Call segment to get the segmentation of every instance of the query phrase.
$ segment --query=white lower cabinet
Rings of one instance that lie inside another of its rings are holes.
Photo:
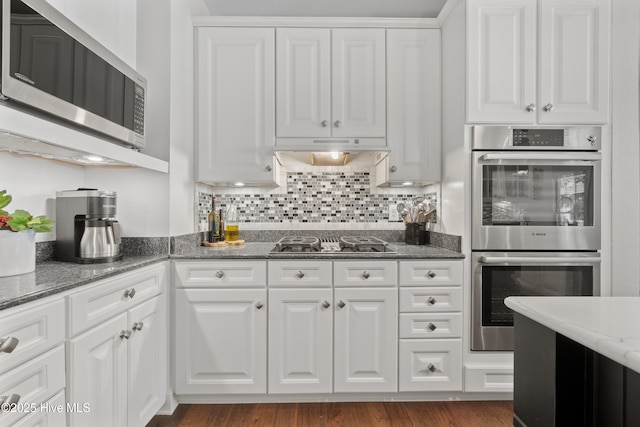
[[[460,339],[444,340],[418,340],[402,339],[399,345],[399,391],[457,391],[462,389],[462,348]]]
[[[177,289],[175,293],[175,311],[176,315],[175,340],[175,393],[180,394],[222,394],[245,393],[266,393],[267,389],[267,326],[266,289]]]
[[[335,305],[335,321],[334,356],[335,360],[334,375],[334,392],[397,392],[397,365],[398,297],[396,288],[336,288],[334,297]]]

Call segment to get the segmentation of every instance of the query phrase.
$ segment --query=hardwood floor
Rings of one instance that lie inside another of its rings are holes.
[[[268,426],[289,427],[342,426],[346,427],[357,426],[365,427],[376,426],[382,427],[386,426],[473,427],[492,427],[513,426],[513,405],[511,401],[447,401],[443,402],[376,402],[354,403],[305,403],[259,404],[180,405],[171,416],[155,416],[146,427],[188,427],[213,426],[217,427]]]

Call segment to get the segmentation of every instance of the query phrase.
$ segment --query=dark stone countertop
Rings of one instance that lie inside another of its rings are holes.
[[[167,255],[154,255],[150,256],[134,256],[126,257],[121,261],[105,264],[79,264],[55,261],[50,261],[37,264],[35,272],[14,276],[0,277],[0,310],[15,306],[97,281],[109,277],[169,259]]]
[[[271,260],[288,259],[316,259],[320,260],[345,259],[420,259],[424,260],[433,259],[464,259],[464,254],[434,246],[424,245],[409,245],[402,243],[390,243],[389,246],[398,252],[394,254],[382,253],[333,253],[329,254],[323,253],[269,253],[275,247],[275,243],[249,243],[236,247],[197,247],[171,255],[171,259],[267,259]]]

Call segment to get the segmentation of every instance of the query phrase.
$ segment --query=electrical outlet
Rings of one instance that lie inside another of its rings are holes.
[[[388,214],[389,220],[387,221],[391,222],[395,222],[400,221],[399,214],[397,208],[397,204],[390,204]]]

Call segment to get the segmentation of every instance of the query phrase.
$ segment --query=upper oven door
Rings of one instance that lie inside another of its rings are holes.
[[[472,250],[600,250],[601,153],[596,152],[512,152],[488,152],[474,151],[473,155],[472,234]]]

